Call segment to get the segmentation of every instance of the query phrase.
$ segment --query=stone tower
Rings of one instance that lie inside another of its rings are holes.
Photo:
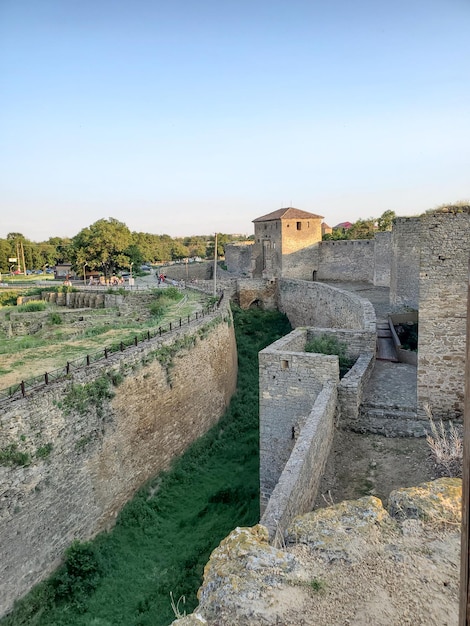
[[[312,279],[311,271],[312,261],[312,248],[322,240],[322,229],[321,224],[323,217],[288,206],[253,220],[255,240],[252,259],[253,267],[253,277],[260,277],[273,278],[283,276]],[[308,270],[304,265],[305,254],[309,250],[310,257]]]

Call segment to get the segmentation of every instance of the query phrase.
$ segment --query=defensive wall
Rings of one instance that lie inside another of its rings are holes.
[[[283,278],[278,281],[278,302],[279,310],[287,315],[293,327],[302,326],[312,326],[325,328],[356,329],[370,333],[371,345],[375,345],[376,320],[374,308],[370,302],[352,293],[324,284]]]
[[[235,299],[237,303],[242,309],[257,308],[261,308],[267,310],[275,310],[277,307],[277,279],[242,279],[237,281]]]
[[[0,406],[0,436],[4,455],[11,455],[11,465],[0,465],[0,476],[3,489],[0,501],[0,577],[2,584],[0,615],[9,610],[14,600],[52,572],[59,564],[64,551],[74,539],[85,540],[112,526],[120,509],[143,483],[169,466],[170,462],[213,425],[223,413],[236,386],[237,358],[233,325],[229,308],[222,307],[218,311],[176,331],[111,356],[105,367],[97,364],[76,371],[60,383],[55,383],[21,399]],[[21,466],[14,460],[23,454]]]
[[[374,271],[373,284],[376,286],[384,286],[388,287],[390,285],[392,252],[391,237],[391,232],[376,232],[374,239]]]
[[[240,242],[236,244],[227,244],[224,249],[226,266],[229,272],[236,275],[250,277],[252,272],[252,265],[253,241],[246,242]]]
[[[287,277],[294,279],[311,280],[317,277],[320,260],[320,243],[316,243],[305,248],[286,253],[282,255],[281,264],[281,272],[277,275]]]
[[[294,516],[308,511],[314,503],[323,470],[330,452],[335,426],[339,424],[347,427],[357,420],[365,386],[372,372],[375,358],[375,314],[370,302],[336,288],[325,285],[283,279],[278,282],[286,313],[296,329],[259,353],[260,399],[260,504],[263,524],[268,528],[271,540],[278,533],[282,533]],[[338,356],[304,352],[306,343],[313,337],[332,336],[347,346],[347,356],[356,363],[340,381]],[[305,308],[299,309],[299,301],[303,297]],[[354,324],[355,328],[345,328],[346,323]],[[302,322],[309,327],[299,327]]]
[[[366,282],[373,283],[374,279],[375,248],[374,240],[336,240],[334,241],[323,241],[318,244],[319,248],[319,258],[317,276],[318,280],[340,280]]]
[[[394,309],[406,307],[417,310],[419,306],[419,275],[421,240],[421,218],[415,217],[394,219],[391,240],[390,293],[390,303]]]
[[[418,412],[429,405],[435,417],[452,418],[463,416],[466,342],[468,267],[470,252],[470,207],[457,207],[452,210],[427,214],[421,218],[421,240],[419,274],[419,322],[417,379],[418,399]]]

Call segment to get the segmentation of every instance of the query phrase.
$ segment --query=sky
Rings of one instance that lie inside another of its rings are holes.
[[[132,231],[183,236],[217,233],[253,234],[253,219],[290,205],[324,217],[327,224],[378,216],[388,209],[401,216],[415,215],[441,204],[470,198],[470,0],[197,0],[0,0],[0,238],[17,231],[36,242],[54,236],[71,237],[99,219],[113,217],[125,223]]]

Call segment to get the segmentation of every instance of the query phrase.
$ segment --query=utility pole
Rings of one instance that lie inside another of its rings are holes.
[[[466,346],[465,384],[464,415],[463,454],[463,460],[462,475],[463,479],[462,488],[462,516],[461,541],[460,597],[459,618],[459,626],[469,626],[470,622],[470,589],[469,585],[470,577],[469,569],[470,565],[469,551],[470,545],[470,431],[470,319],[470,263],[469,268],[467,291],[467,313]]]
[[[24,252],[23,242],[21,241],[20,243],[22,256],[23,268],[23,273],[26,277],[26,268]]]
[[[217,264],[217,233],[215,233],[215,237],[214,256],[213,279],[213,294],[215,298],[217,294],[216,288],[216,284]]]

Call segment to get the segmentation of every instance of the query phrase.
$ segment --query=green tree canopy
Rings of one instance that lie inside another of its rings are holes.
[[[103,270],[106,277],[110,276],[118,270],[129,266],[131,261],[129,256],[126,252],[132,244],[131,232],[125,224],[112,217],[108,219],[101,219],[90,226],[81,230],[73,239],[71,255],[73,264],[77,272],[81,269],[85,262],[90,269]]]
[[[387,210],[378,218],[377,222],[378,230],[381,231],[388,231],[392,229],[393,219],[397,216],[393,210]]]

